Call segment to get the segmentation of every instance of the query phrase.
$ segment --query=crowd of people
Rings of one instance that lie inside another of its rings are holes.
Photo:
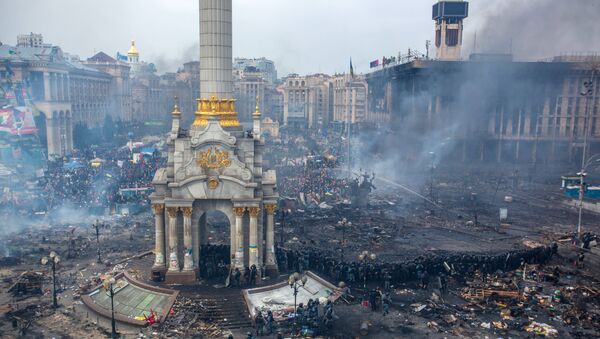
[[[420,256],[405,262],[341,262],[338,257],[319,249],[313,248],[297,249],[277,248],[277,258],[280,269],[284,271],[290,270],[300,272],[311,270],[324,274],[338,281],[343,281],[350,285],[373,283],[389,288],[392,286],[411,281],[418,281],[420,287],[426,287],[429,281],[434,277],[445,277],[451,275],[460,281],[478,271],[484,274],[492,273],[501,270],[512,270],[520,267],[523,263],[532,264],[544,263],[557,253],[557,247],[555,243],[553,246],[541,246],[533,248],[521,249],[506,253],[492,254],[458,254]]]
[[[130,160],[129,149],[114,154],[108,153],[104,154],[102,159],[85,157],[73,158],[68,162],[59,161],[49,165],[43,190],[49,209],[67,204],[80,208],[103,207],[109,207],[115,203],[123,203],[137,200],[138,196],[119,194],[120,189],[132,188],[151,187],[151,182],[155,172],[163,164],[164,159],[154,155],[143,156],[135,163]]]

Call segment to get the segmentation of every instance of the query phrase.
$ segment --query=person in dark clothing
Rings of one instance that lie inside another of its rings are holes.
[[[267,324],[268,333],[269,335],[273,334],[274,326],[275,321],[271,310],[268,310],[266,322]]]
[[[243,275],[244,281],[244,285],[247,286],[249,285],[250,279],[250,271],[248,267],[246,267],[245,266]]]
[[[257,336],[261,336],[264,334],[264,330],[265,320],[263,317],[262,313],[259,311],[258,312],[255,319],[256,333]]]
[[[579,255],[577,259],[577,267],[581,269],[585,268],[584,267],[584,260],[585,256],[583,250]]]
[[[256,284],[256,281],[258,273],[257,269],[255,265],[252,265],[250,271],[250,281],[249,285],[252,286]]]
[[[369,301],[371,308],[371,309],[374,313],[377,309],[377,299],[378,293],[376,290],[372,290],[369,294]]]
[[[240,283],[241,273],[239,269],[240,268],[235,268],[235,269],[232,275],[233,275],[233,282],[232,286],[235,287],[241,287]]]

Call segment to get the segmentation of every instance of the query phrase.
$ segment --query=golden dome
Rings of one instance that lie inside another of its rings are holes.
[[[138,57],[139,53],[137,49],[135,46],[135,41],[132,40],[131,42],[131,46],[127,53],[128,55],[133,56],[133,55]]]

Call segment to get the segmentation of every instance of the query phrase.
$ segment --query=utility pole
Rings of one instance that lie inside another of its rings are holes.
[[[594,96],[594,84],[595,78],[596,68],[594,67],[591,74],[591,78],[589,82],[587,81],[583,83],[584,87],[584,91],[579,94],[585,97],[586,101],[584,121],[584,129],[583,127],[584,138],[582,150],[582,155],[581,170],[578,174],[580,178],[579,201],[578,221],[577,234],[578,238],[581,239],[582,231],[581,227],[582,219],[582,215],[585,185],[584,180],[585,175],[587,146],[588,128],[588,120],[590,107],[590,103]]]
[[[104,226],[104,223],[101,224],[97,218],[93,226],[95,228],[97,244],[97,263],[102,263],[101,258],[100,248],[99,239],[99,228],[100,226]]]

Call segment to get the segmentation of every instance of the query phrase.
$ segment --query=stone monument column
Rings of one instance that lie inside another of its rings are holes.
[[[169,265],[168,270],[177,272],[179,271],[178,250],[178,243],[177,220],[177,213],[179,209],[178,207],[167,207],[167,211],[169,218]]]
[[[246,209],[245,207],[234,207],[235,218],[236,238],[235,242],[236,246],[235,261],[235,267],[243,269],[244,267],[244,240],[243,223],[243,219],[242,219]]]
[[[266,244],[266,254],[265,263],[267,267],[267,270],[276,269],[275,253],[274,246],[274,212],[276,208],[276,204],[265,204],[265,209],[267,213],[267,217]]]
[[[153,204],[152,207],[154,212],[155,218],[155,260],[154,267],[157,269],[165,269],[165,245],[164,238],[165,240],[164,208],[164,204]]]
[[[256,265],[257,269],[263,266],[259,264],[258,245],[258,227],[257,218],[261,210],[259,207],[249,207],[248,210],[250,215],[249,232],[249,266]]]
[[[184,241],[185,252],[184,257],[184,264],[183,271],[194,271],[193,254],[192,238],[191,225],[192,207],[182,207],[181,210],[183,214]]]

